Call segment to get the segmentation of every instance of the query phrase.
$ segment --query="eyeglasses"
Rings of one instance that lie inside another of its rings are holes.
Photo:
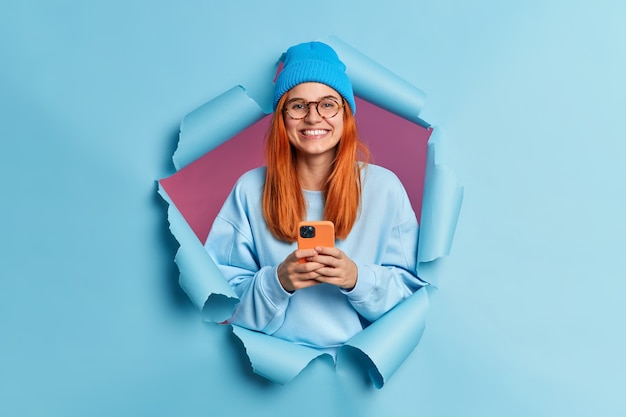
[[[297,99],[288,102],[283,109],[291,119],[298,120],[305,118],[309,114],[311,105],[314,104],[317,112],[324,119],[333,117],[338,114],[339,110],[344,107],[343,100],[341,104],[334,99],[330,98],[325,98],[319,101],[313,101],[307,102],[303,100]]]

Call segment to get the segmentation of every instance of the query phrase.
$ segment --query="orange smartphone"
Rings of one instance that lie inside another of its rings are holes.
[[[298,224],[298,249],[312,249],[316,247],[334,247],[335,240],[334,225],[331,221],[303,221]]]

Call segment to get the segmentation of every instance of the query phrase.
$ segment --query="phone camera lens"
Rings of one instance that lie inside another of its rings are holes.
[[[315,227],[313,226],[301,226],[300,231],[300,236],[303,238],[311,238],[315,237]]]

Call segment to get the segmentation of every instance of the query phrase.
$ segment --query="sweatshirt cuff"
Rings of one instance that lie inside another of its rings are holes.
[[[357,302],[361,302],[368,298],[370,294],[376,286],[376,274],[372,269],[364,265],[357,265],[358,269],[358,275],[357,282],[354,288],[348,291],[341,290],[347,295],[351,301]]]
[[[262,282],[263,293],[268,300],[276,307],[279,308],[290,298],[292,294],[285,290],[280,283],[277,274],[277,267],[271,267],[265,272],[264,277],[265,278]]]

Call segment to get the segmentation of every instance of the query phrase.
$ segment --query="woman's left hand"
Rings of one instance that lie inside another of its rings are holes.
[[[320,275],[314,279],[320,282],[326,283],[337,286],[345,290],[351,290],[355,287],[358,277],[358,268],[354,261],[347,256],[344,252],[337,248],[321,247],[315,247],[317,255],[306,259],[309,261],[317,262],[324,265],[314,271]]]

